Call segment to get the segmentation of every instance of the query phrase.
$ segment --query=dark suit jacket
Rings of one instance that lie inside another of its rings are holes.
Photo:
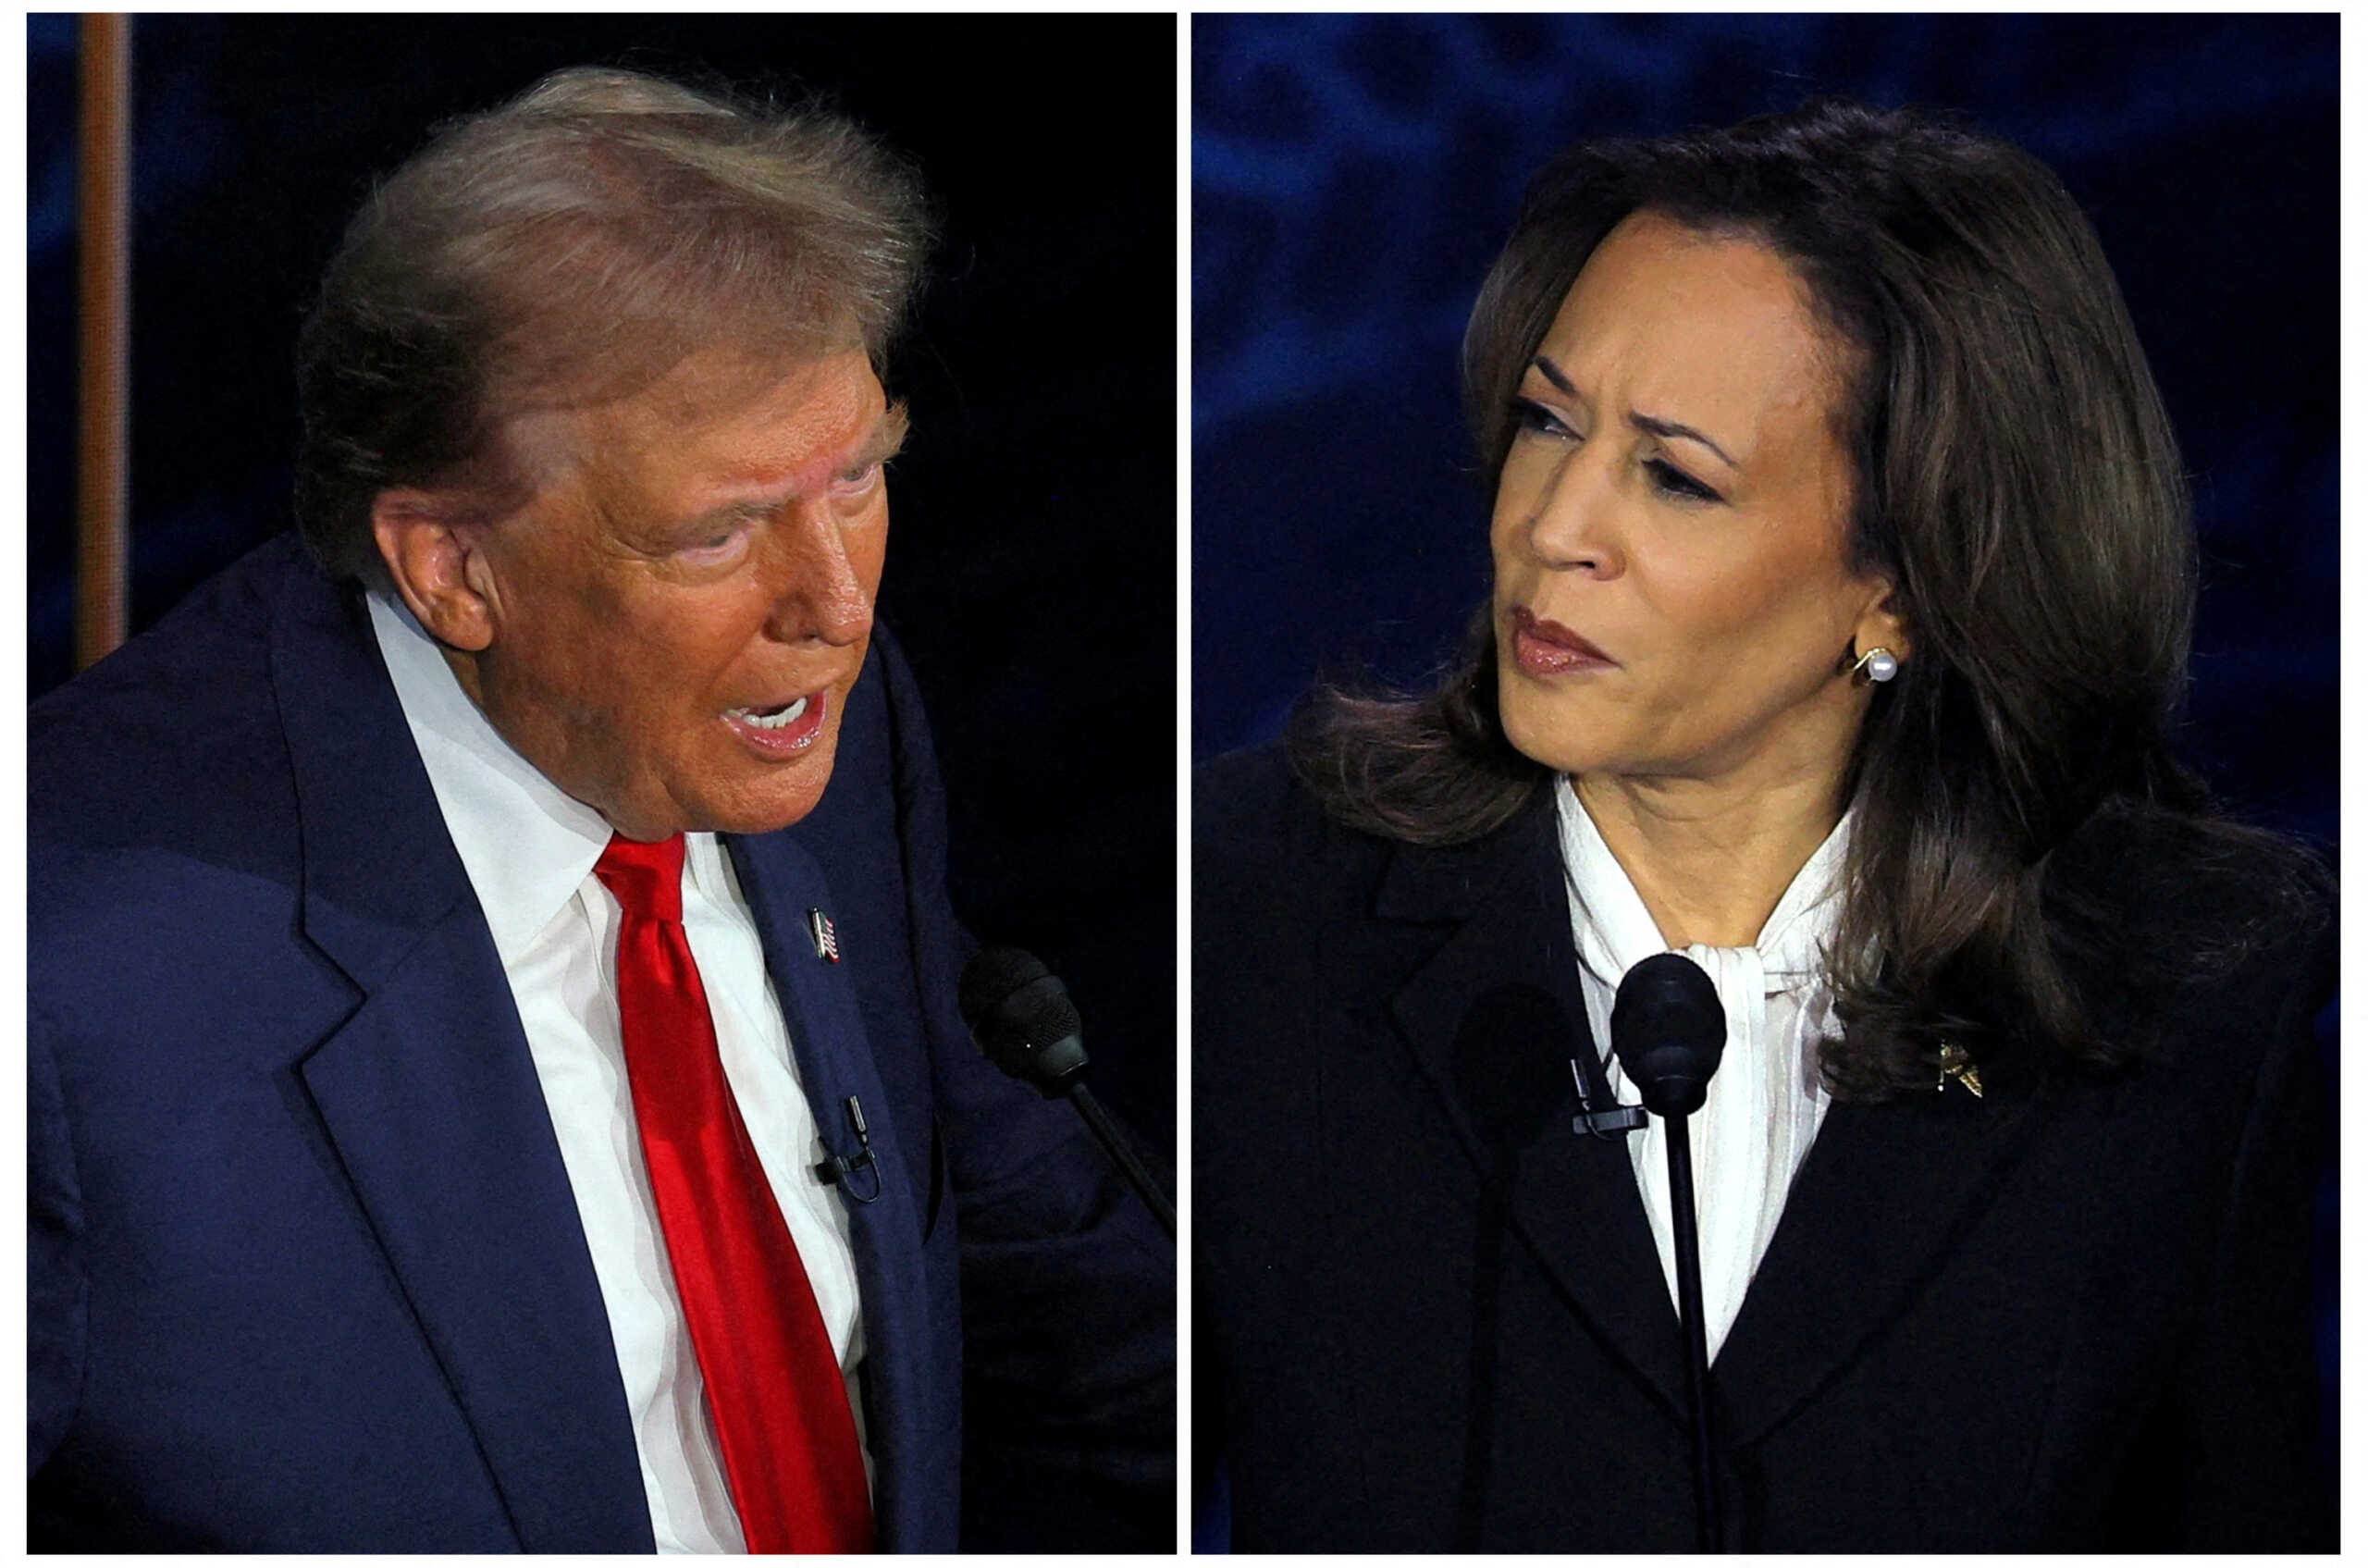
[[[1623,1146],[1574,1135],[1569,1060],[1588,1040],[1548,796],[1480,842],[1437,850],[1388,844],[1328,821],[1270,750],[1214,763],[1196,782],[1194,1165],[1196,1448],[1208,1434],[1226,1452],[1237,1549],[1692,1549],[1695,1531],[1678,1327]],[[2307,1325],[2314,1068],[2311,1022],[2332,981],[2330,932],[2305,918],[2215,978],[2158,991],[2091,965],[2077,975],[2102,1026],[2142,1052],[2138,1069],[2104,1082],[2054,1070],[2029,1039],[2005,1041],[1984,1061],[1985,1098],[1957,1089],[1832,1106],[1714,1370],[1727,1545],[1764,1550],[1999,1550],[2164,1545],[2333,1549],[2332,1493],[2312,1471],[2314,1387]],[[2278,907],[2276,879],[2243,868],[2200,883],[2137,831],[2062,851],[2059,876],[2108,898],[2125,942],[2199,960],[2208,941]]]
[[[151,632],[32,709],[31,728],[30,1527],[35,1548],[649,1550],[651,1536],[609,1327],[539,1086],[496,952],[353,594],[325,580],[288,536],[230,569]],[[943,898],[942,804],[925,728],[902,661],[882,636],[848,706],[832,786],[798,831],[730,840],[822,1136],[836,1154],[859,1152],[841,1105],[859,1095],[882,1177],[877,1202],[849,1205],[868,1345],[862,1377],[883,1548],[949,1550],[958,1542],[963,1466],[985,1480],[969,1544],[1137,1544],[1172,1530],[1174,1266],[1167,1244],[1059,1107],[1003,1079],[970,1048],[951,998],[967,944]],[[805,928],[808,907],[834,915],[845,962],[822,963]],[[1032,1502],[1083,1507],[1067,1527],[1033,1515]]]

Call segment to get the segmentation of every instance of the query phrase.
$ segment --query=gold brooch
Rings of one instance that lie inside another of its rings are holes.
[[[1944,1091],[1952,1078],[1960,1082],[1977,1098],[1981,1098],[1983,1092],[1978,1069],[1964,1048],[1953,1043],[1943,1042],[1940,1049],[1941,1080],[1936,1085],[1936,1092]]]

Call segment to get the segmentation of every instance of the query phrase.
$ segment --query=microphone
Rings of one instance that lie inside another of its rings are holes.
[[[1664,1117],[1683,1117],[1700,1108],[1707,1096],[1707,1084],[1720,1062],[1726,1033],[1722,1006],[1708,973],[1681,953],[1668,952],[1652,955],[1631,968],[1619,984],[1610,1022],[1614,1054],[1648,1110]]]
[[[957,1006],[980,1050],[1004,1072],[1035,1088],[1047,1099],[1067,1099],[1172,1241],[1177,1234],[1173,1204],[1152,1172],[1081,1080],[1088,1058],[1081,1041],[1081,1020],[1062,982],[1033,955],[1013,947],[986,947],[966,964],[957,987]]]
[[[1694,1425],[1694,1471],[1697,1520],[1697,1550],[1722,1550],[1716,1484],[1717,1467],[1708,1398],[1708,1364],[1696,1216],[1686,1117],[1705,1103],[1708,1083],[1724,1053],[1725,1019],[1714,984],[1700,967],[1682,954],[1667,952],[1649,957],[1630,969],[1619,985],[1610,1019],[1613,1052],[1647,1109],[1665,1119],[1673,1237],[1687,1395]]]
[[[1089,1061],[1081,1042],[1081,1019],[1063,983],[1033,955],[1013,947],[986,947],[977,953],[961,972],[956,1006],[981,1051],[1007,1074],[1033,1086],[1046,1098],[1059,1098],[1082,1086],[1079,1077]]]

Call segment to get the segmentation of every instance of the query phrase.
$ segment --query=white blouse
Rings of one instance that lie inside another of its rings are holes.
[[[1677,947],[1705,969],[1716,986],[1728,1025],[1724,1053],[1689,1130],[1696,1202],[1708,1353],[1716,1358],[1780,1218],[1789,1188],[1818,1131],[1829,1101],[1815,1064],[1817,1043],[1841,1031],[1822,974],[1821,948],[1833,936],[1850,818],[1846,813],[1786,890],[1751,947]],[[1671,948],[1566,778],[1555,790],[1570,910],[1588,1019],[1616,1099],[1633,1105],[1639,1099],[1609,1053],[1610,1019],[1619,982],[1633,964]],[[1676,1278],[1664,1123],[1656,1116],[1643,1130],[1626,1135],[1630,1155],[1674,1303]]]

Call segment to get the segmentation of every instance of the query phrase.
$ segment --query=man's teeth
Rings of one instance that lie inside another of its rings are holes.
[[[785,727],[801,718],[807,710],[810,698],[800,698],[777,713],[768,716],[761,716],[755,710],[744,708],[728,710],[730,716],[757,728],[776,729]]]

